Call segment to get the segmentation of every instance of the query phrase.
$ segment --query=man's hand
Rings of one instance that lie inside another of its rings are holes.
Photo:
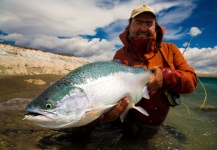
[[[125,110],[128,106],[129,102],[129,99],[126,97],[120,100],[117,105],[116,105],[107,112],[100,116],[99,120],[105,123],[113,121],[120,117],[121,115]],[[154,67],[156,68],[151,69],[152,73],[153,73],[151,77],[151,78],[147,84],[148,89],[150,93],[154,93],[155,92],[162,87],[163,81],[163,75],[161,69],[158,67]]]
[[[124,112],[127,107],[129,103],[129,99],[126,97],[124,98],[123,98],[119,101],[117,105],[116,105],[107,112],[102,115],[101,114],[100,120],[105,123],[107,123],[115,120],[120,117],[123,112]]]
[[[155,67],[151,69],[152,73],[152,75],[148,83],[147,84],[148,89],[151,95],[152,94],[156,92],[156,91],[162,87],[163,83],[163,74],[160,68],[159,67]]]

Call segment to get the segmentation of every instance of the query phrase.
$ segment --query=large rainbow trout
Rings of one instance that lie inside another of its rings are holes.
[[[124,97],[128,97],[130,101],[128,107],[121,117],[123,119],[129,109],[133,108],[136,109],[145,115],[148,115],[146,111],[141,107],[134,105],[143,97],[149,100],[149,97],[146,85],[150,78],[151,72],[142,68],[138,68],[127,66],[117,62],[111,61],[104,61],[100,62],[96,62],[85,65],[78,68],[72,71],[46,89],[40,94],[35,98],[32,101],[26,108],[27,113],[24,119],[30,121],[39,126],[47,128],[65,128],[76,127],[84,125],[89,123],[93,121],[101,115],[117,104],[118,101]]]

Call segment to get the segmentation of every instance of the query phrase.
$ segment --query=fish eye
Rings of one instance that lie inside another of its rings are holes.
[[[52,108],[52,106],[49,102],[47,105],[46,103],[46,108],[48,109]]]

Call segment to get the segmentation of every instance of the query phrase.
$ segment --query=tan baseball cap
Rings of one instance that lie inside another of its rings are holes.
[[[133,10],[131,14],[131,18],[133,18],[142,13],[147,12],[151,14],[156,18],[156,16],[154,10],[150,7],[144,4],[145,5],[141,5],[137,7]]]

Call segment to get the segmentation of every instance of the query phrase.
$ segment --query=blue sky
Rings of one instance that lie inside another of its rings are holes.
[[[0,0],[0,29],[1,33],[7,33],[0,35],[0,41],[10,41],[16,45],[40,49],[46,51],[58,53],[65,53],[87,58],[91,61],[106,60],[111,60],[116,50],[122,46],[122,44],[119,39],[119,35],[127,25],[132,9],[141,4],[147,4],[153,8],[157,15],[158,23],[166,28],[166,32],[164,36],[164,41],[169,42],[174,42],[182,52],[190,38],[193,37],[184,55],[191,66],[195,68],[197,72],[210,73],[217,73],[217,40],[216,36],[217,30],[217,5],[215,0],[128,0],[78,0],[80,1],[61,0]]]

